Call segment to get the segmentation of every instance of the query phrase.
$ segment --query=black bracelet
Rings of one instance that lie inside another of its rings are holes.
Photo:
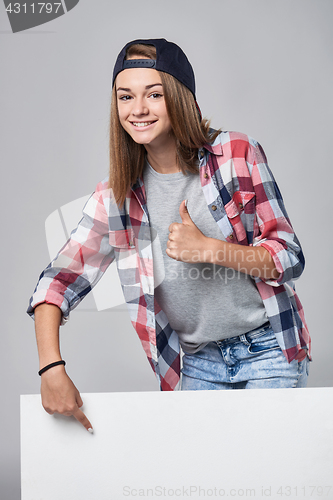
[[[53,367],[59,365],[66,365],[66,362],[63,360],[59,360],[61,361],[54,362],[48,365],[43,368],[42,368],[38,373],[40,377],[44,372]]]

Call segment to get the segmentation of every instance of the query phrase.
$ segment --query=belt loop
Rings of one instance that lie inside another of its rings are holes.
[[[240,339],[242,343],[243,343],[247,346],[250,346],[251,344],[247,339],[246,334],[243,334],[239,336]]]

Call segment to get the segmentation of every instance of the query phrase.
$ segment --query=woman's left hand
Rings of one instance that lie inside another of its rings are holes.
[[[207,237],[201,232],[192,220],[183,201],[180,206],[179,211],[183,223],[172,223],[169,227],[169,237],[166,251],[167,255],[176,260],[188,263],[209,263],[230,268],[243,273],[266,280],[276,280],[280,277],[280,273],[276,269],[274,261],[271,255],[267,249],[261,246],[252,247],[228,242],[218,239]]]
[[[192,220],[185,205],[185,200],[180,204],[179,212],[183,223],[172,223],[169,227],[169,239],[168,239],[166,252],[168,256],[176,260],[189,263],[205,262],[205,251],[207,248],[207,243],[208,239],[198,228]]]

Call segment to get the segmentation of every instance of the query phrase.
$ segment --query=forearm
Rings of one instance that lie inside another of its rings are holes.
[[[167,244],[166,252],[168,256],[176,260],[195,263],[210,263],[230,268],[243,273],[266,280],[277,279],[280,275],[275,266],[272,256],[266,248],[258,246],[254,247],[230,243],[217,239],[208,237],[203,234],[194,223],[189,215],[184,200],[180,206],[179,211],[182,219],[182,223],[172,223],[169,227],[169,238]]]
[[[55,305],[43,303],[39,305],[35,308],[35,322],[36,338],[39,357],[40,369],[49,364],[61,360],[59,340],[59,328],[61,320],[61,310]]]
[[[272,257],[268,250],[263,247],[252,247],[230,243],[212,238],[207,238],[204,253],[204,261],[223,266],[228,267],[252,276],[264,279],[277,279],[279,276],[279,272],[277,271]]]

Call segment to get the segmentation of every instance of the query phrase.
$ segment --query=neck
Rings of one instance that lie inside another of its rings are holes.
[[[155,148],[150,145],[144,145],[147,152],[147,159],[152,168],[159,173],[166,174],[175,173],[180,171],[177,160],[176,153],[176,147],[174,140],[167,144],[162,147]]]

